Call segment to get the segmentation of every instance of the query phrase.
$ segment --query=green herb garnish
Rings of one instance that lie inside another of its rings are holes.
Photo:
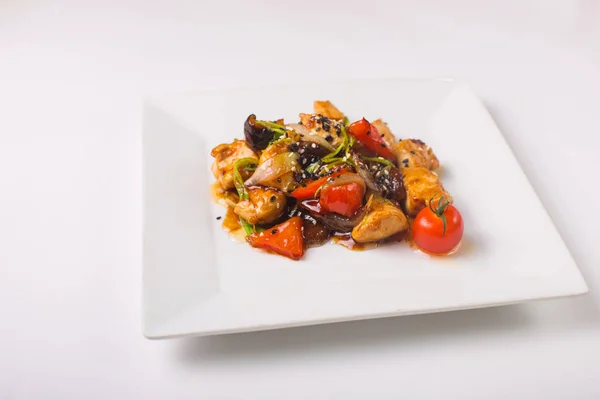
[[[269,121],[257,120],[256,123],[280,135],[284,135],[287,130],[287,128],[283,125],[273,122]]]
[[[322,164],[318,161],[311,164],[306,168],[306,172],[307,172],[310,174],[314,174]]]
[[[240,169],[243,169],[247,171],[254,171],[258,163],[258,160],[254,158],[241,158],[234,163],[233,173],[234,177],[234,184],[238,193],[240,200],[248,200],[248,191],[241,176]],[[242,227],[246,233],[247,236],[255,231],[255,227],[248,222],[244,219],[240,217],[239,219]]]
[[[240,173],[240,169],[244,169],[250,171],[255,170],[258,163],[258,160],[254,158],[242,158],[237,160],[234,164],[233,172],[234,178],[234,184],[241,200],[248,200],[248,193],[247,189],[244,184],[244,181]]]
[[[361,156],[362,159],[366,161],[376,162],[382,164],[387,165],[385,166],[395,167],[395,164],[388,160],[382,157],[371,157]]]
[[[349,139],[344,126],[341,127],[341,132],[343,137],[342,142],[333,152],[323,157],[322,160],[323,162],[327,163],[332,159],[336,157],[340,152],[346,149],[347,149],[349,143]]]

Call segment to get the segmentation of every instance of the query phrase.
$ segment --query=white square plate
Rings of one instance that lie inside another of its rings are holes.
[[[381,80],[344,83],[217,91],[154,97],[146,102],[144,114],[144,219],[143,332],[148,339],[249,331],[332,322],[483,307],[585,293],[588,289],[567,249],[489,114],[466,84],[450,80]],[[266,120],[281,117],[296,122],[299,112],[310,112],[315,99],[329,99],[352,119],[383,117],[398,138],[416,137],[430,144],[442,163],[441,177],[465,220],[465,234],[462,249],[452,257],[430,258],[412,250],[405,242],[362,252],[353,252],[332,243],[308,251],[303,260],[296,262],[231,241],[216,219],[226,211],[212,202],[208,186],[214,181],[209,169],[212,158],[208,155],[213,145],[243,137],[243,122],[251,112]]]

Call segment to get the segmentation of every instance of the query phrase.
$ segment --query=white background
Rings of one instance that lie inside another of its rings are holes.
[[[163,2],[151,1],[40,2],[0,0],[0,399],[56,399],[184,398],[229,399],[358,399],[362,398],[447,399],[600,399],[600,300],[595,291],[600,285],[600,180],[600,1],[416,1],[412,2],[342,1]],[[586,278],[592,292],[582,297],[519,306],[339,324],[209,338],[153,342],[142,338],[140,324],[141,280],[141,96],[145,93],[288,82],[298,79],[336,80],[357,77],[434,77],[453,76],[470,81],[500,127]]]

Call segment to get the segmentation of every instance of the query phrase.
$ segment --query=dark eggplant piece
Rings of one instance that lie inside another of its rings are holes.
[[[290,145],[289,150],[295,152],[299,153],[299,159],[298,161],[302,169],[304,169],[314,162],[319,161],[323,157],[331,152],[324,147],[316,143],[307,141],[299,141],[301,142],[294,143]]]
[[[322,245],[328,241],[331,235],[330,231],[325,225],[318,221],[313,217],[307,214],[303,214],[303,228],[302,233],[304,240],[305,245],[308,247],[317,247]]]
[[[260,150],[264,150],[273,139],[275,134],[276,133],[257,123],[255,114],[249,115],[244,124],[244,133],[245,139],[249,146],[255,151]]]
[[[391,168],[387,167],[384,171],[380,177],[381,186],[383,187],[383,197],[398,202],[403,201],[406,197],[406,191],[403,182],[402,174],[399,168],[395,167]]]
[[[323,213],[318,200],[306,200],[299,203],[299,206],[303,209],[309,212],[310,215],[322,223],[328,228],[335,231],[344,233],[351,232],[354,227],[360,223],[366,214],[366,208],[364,207],[359,208],[351,217],[347,217],[334,213]]]

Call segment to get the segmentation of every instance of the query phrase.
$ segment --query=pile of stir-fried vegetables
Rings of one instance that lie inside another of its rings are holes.
[[[371,123],[363,118],[353,123],[328,101],[316,101],[313,114],[300,114],[300,123],[285,124],[283,120],[271,121],[259,120],[251,114],[244,123],[244,139],[215,147],[211,153],[215,160],[212,170],[222,195],[226,197],[246,234],[246,240],[250,245],[297,260],[303,256],[305,248],[322,245],[335,235],[357,243],[378,243],[406,238],[410,228],[407,216],[415,217],[422,209],[446,202],[445,207],[435,215],[444,222],[444,237],[448,228],[444,213],[452,199],[445,191],[435,173],[431,171],[439,166],[439,162],[429,147],[419,140],[410,139],[397,141],[385,123],[380,120]],[[405,182],[412,175],[413,194]],[[411,197],[407,200],[407,187]],[[462,219],[460,223],[462,237]]]

